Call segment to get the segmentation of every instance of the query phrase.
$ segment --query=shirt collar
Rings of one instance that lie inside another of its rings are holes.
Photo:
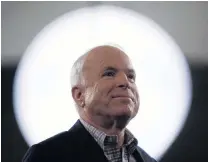
[[[80,120],[83,125],[87,130],[94,138],[98,143],[101,147],[102,148],[104,149],[105,145],[106,146],[112,145],[112,146],[117,144],[118,143],[118,139],[117,135],[108,135],[101,131],[97,129],[82,119],[80,119]],[[133,152],[135,149],[138,143],[137,139],[135,138],[131,132],[127,129],[125,130],[124,145],[122,146],[126,146],[128,151],[131,152]]]

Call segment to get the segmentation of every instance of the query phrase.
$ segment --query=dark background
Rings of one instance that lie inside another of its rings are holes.
[[[52,2],[2,2],[2,30],[2,39],[1,80],[1,90],[2,102],[1,109],[2,155],[2,162],[19,162],[22,158],[28,148],[28,146],[24,140],[19,129],[14,116],[12,95],[13,89],[13,79],[20,59],[29,44],[37,33],[46,25],[56,17],[71,10],[81,7],[102,4],[112,4],[133,9],[150,17],[162,26],[176,41],[184,53],[188,61],[190,67],[193,87],[191,108],[186,122],[180,134],[161,160],[159,162],[208,162],[208,56],[208,38],[208,6],[206,2],[201,3],[179,2],[173,2],[169,3],[161,2],[122,2]]]

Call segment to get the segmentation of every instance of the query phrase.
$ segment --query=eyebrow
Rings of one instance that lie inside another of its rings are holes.
[[[105,67],[104,70],[105,71],[110,70],[114,71],[118,71],[119,70],[111,66],[107,66],[109,67]],[[135,76],[136,74],[134,69],[127,69],[128,74],[129,73],[133,73]]]
[[[113,67],[109,66],[107,67],[106,68],[105,66],[104,71],[110,70],[114,71],[118,71],[119,70]]]

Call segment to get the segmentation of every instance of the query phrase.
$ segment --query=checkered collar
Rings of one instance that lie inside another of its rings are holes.
[[[117,144],[118,143],[118,139],[117,135],[112,135],[110,136],[99,130],[94,127],[86,122],[82,119],[80,119],[81,122],[86,129],[93,137],[104,151],[106,147],[115,147]],[[123,146],[127,148],[128,152],[131,154],[136,149],[138,142],[136,138],[133,135],[127,128],[125,131],[124,143]]]

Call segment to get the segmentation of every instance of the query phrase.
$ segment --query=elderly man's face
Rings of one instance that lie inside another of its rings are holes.
[[[123,52],[116,48],[108,47],[103,47],[101,48],[95,49],[88,55],[84,65],[84,70],[85,88],[84,99],[85,105],[84,110],[88,115],[93,116],[124,116],[122,115],[128,116],[129,119],[134,117],[137,113],[139,106],[139,97],[136,86],[135,81],[135,73],[133,69],[132,65],[127,55],[126,56]]]

